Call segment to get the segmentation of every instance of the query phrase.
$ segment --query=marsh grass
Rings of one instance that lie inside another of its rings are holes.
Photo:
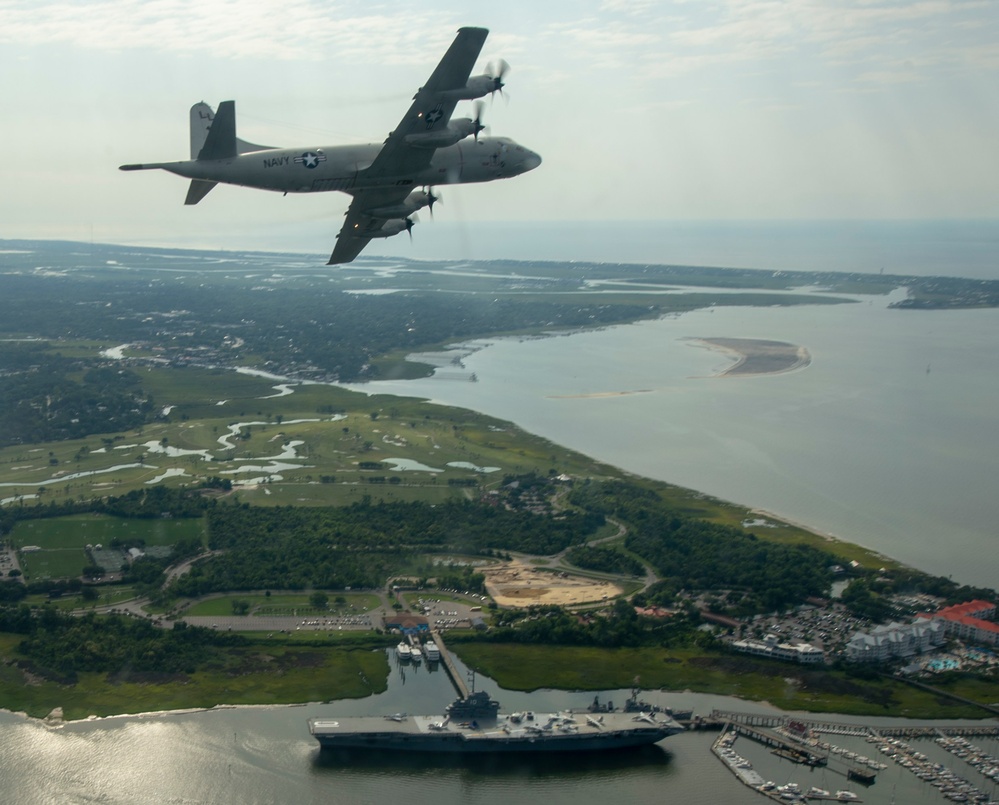
[[[227,650],[221,667],[188,674],[162,675],[147,674],[140,678],[122,680],[103,673],[83,673],[76,684],[66,685],[27,676],[12,661],[18,659],[19,636],[0,634],[0,702],[4,708],[42,718],[58,707],[62,707],[65,719],[193,708],[208,708],[220,705],[288,704],[362,697],[381,692],[387,688],[388,662],[384,650],[320,645],[269,644],[263,641],[249,647]]]
[[[594,691],[630,688],[638,676],[642,688],[715,694],[768,702],[784,710],[917,718],[981,718],[986,714],[977,707],[959,704],[891,680],[861,681],[842,673],[705,651],[698,649],[560,647],[451,641],[450,646],[469,667],[487,675],[504,688],[529,691],[541,688]]]

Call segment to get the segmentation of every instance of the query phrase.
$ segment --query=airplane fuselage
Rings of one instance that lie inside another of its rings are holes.
[[[373,144],[291,149],[269,149],[240,154],[230,159],[182,161],[152,165],[183,177],[288,193],[344,191],[367,188],[417,186],[482,182],[514,176],[537,167],[540,157],[509,139],[480,137],[478,141],[467,139],[449,147],[436,149],[428,167],[414,174],[372,178],[364,174],[381,149],[382,144]]]

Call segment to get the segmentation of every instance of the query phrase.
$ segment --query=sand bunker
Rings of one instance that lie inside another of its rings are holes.
[[[535,567],[521,562],[515,561],[507,564],[481,569],[486,577],[486,588],[490,596],[501,606],[525,607],[532,605],[569,605],[606,600],[621,594],[623,590],[615,584]]]

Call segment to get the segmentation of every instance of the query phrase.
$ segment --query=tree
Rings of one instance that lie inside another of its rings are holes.
[[[310,596],[309,600],[311,606],[318,609],[322,609],[327,606],[329,599],[328,595],[327,595],[321,591],[315,591]]]

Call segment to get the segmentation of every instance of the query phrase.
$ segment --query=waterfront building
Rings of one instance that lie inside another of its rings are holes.
[[[996,613],[996,605],[987,601],[976,600],[944,608],[935,613],[921,613],[918,618],[942,624],[947,634],[966,641],[991,645],[999,645],[999,625],[992,620]]]
[[[856,662],[885,662],[893,659],[913,656],[943,645],[947,632],[943,623],[935,620],[917,619],[915,623],[905,624],[894,622],[876,627],[868,633],[858,631],[847,643],[845,651],[847,659]]]
[[[819,664],[824,662],[824,654],[822,650],[808,643],[803,642],[787,643],[781,643],[776,635],[768,634],[763,640],[747,639],[735,641],[731,644],[732,648],[740,652],[769,657],[769,658],[806,664]]]

